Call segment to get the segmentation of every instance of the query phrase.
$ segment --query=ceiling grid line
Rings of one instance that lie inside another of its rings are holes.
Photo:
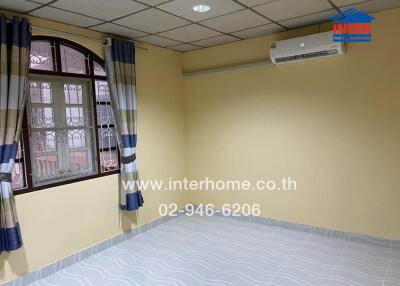
[[[260,13],[252,8],[253,7],[246,6],[246,5],[242,3],[237,0],[231,0],[241,5],[247,9],[248,9],[254,13],[259,15],[273,23],[278,25],[285,29],[286,30],[288,30],[288,28],[280,24],[280,23],[273,20],[268,17],[267,17],[261,13]],[[258,6],[265,5],[266,5],[279,1],[279,0],[271,2],[262,4],[261,4]]]
[[[339,14],[341,12],[339,8],[331,1],[333,0],[326,0]]]
[[[219,31],[206,26],[201,24],[200,22],[195,22],[191,20],[169,12],[161,9],[155,6],[153,8],[165,13],[188,21],[192,23],[190,24],[195,24],[203,27],[204,28],[210,29],[214,31],[219,33],[224,34],[222,31]],[[235,37],[242,40],[242,38],[234,36],[232,37]],[[160,33],[154,34],[156,35],[163,32],[158,32]]]
[[[33,9],[26,12],[28,14],[34,11],[48,6],[53,3],[58,1],[59,0],[55,0],[48,2],[50,3],[40,3],[33,1],[28,0],[29,2],[37,4],[42,4],[42,5],[38,7]]]
[[[116,18],[114,18],[110,20],[105,21],[104,23],[98,24],[92,26],[86,27],[88,28],[92,28],[106,23],[110,23],[122,26],[124,25],[117,24],[113,21],[116,21],[124,18],[127,17],[131,16],[138,13],[143,12],[147,10],[152,9],[152,7],[150,6],[145,9],[133,12]],[[140,31],[139,29],[138,31]]]

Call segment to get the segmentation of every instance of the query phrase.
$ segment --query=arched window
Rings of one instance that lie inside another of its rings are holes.
[[[24,123],[23,134],[13,174],[13,183],[16,194],[110,174],[118,172],[119,159],[112,115],[110,97],[103,60],[88,49],[71,41],[55,37],[39,36],[33,36],[31,47],[29,78],[29,89]]]

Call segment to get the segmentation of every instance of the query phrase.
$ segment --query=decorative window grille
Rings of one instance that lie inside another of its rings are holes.
[[[89,98],[89,82],[85,80],[58,79],[39,77],[34,76],[30,82],[30,94],[28,108],[28,119],[30,138],[30,145],[32,164],[33,185],[39,185],[59,181],[66,178],[72,178],[86,176],[95,174],[96,167],[94,150],[95,146],[93,133],[94,129]]]
[[[100,155],[101,172],[107,172],[119,169],[118,168],[118,158],[117,143],[115,135],[114,122],[111,106],[111,102],[108,85],[106,81],[102,81],[96,80],[95,82],[96,98],[97,110],[98,132]]]
[[[60,45],[60,54],[61,58],[62,72],[69,73],[82,74],[86,74],[87,72],[88,58],[82,53],[76,50],[66,46],[62,45]]]
[[[105,69],[99,64],[96,62],[94,62],[94,75],[99,76],[104,76],[105,78],[106,74]]]
[[[24,130],[13,172],[13,188],[16,194],[51,186],[118,172],[119,168],[119,156],[116,139],[108,85],[105,71],[101,59],[90,51],[68,40],[43,36],[34,36],[31,44],[29,93],[24,124]]]
[[[54,63],[55,45],[48,41],[32,41],[31,45],[30,60],[30,69],[40,70],[53,71],[54,69],[55,61]]]

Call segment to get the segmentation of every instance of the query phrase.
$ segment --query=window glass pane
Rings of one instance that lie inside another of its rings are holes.
[[[31,45],[30,60],[30,68],[32,69],[43,70],[53,71],[54,68],[53,63],[53,54],[54,48],[49,41],[32,41]]]
[[[37,132],[33,132],[32,139],[33,139],[31,143],[33,156],[35,177],[38,182],[41,182],[50,180],[54,177],[60,176],[61,173],[59,167],[59,158],[57,155],[58,147],[56,135],[56,131],[39,131]]]
[[[14,189],[15,190],[24,188],[26,186],[25,181],[25,175],[24,164],[22,163],[15,163],[14,166],[12,173],[12,189]]]
[[[53,180],[53,179],[58,177],[61,175],[61,171],[59,168],[59,164],[58,160],[59,156],[56,155],[58,154],[49,154],[47,155],[36,155],[35,158],[34,162],[35,166],[34,170],[35,172],[37,182],[40,183],[47,182]]]
[[[105,70],[101,65],[96,62],[92,63],[94,64],[94,75],[102,76],[106,76],[106,74]]]
[[[88,145],[86,141],[86,137],[85,130],[83,129],[77,129],[73,130],[69,130],[68,133],[68,141],[69,149],[80,148],[84,148]]]
[[[98,128],[99,145],[100,149],[111,148],[115,148],[116,146],[116,141],[115,132],[114,128],[110,127],[106,128]]]
[[[25,173],[26,175],[25,166],[25,161],[22,140],[19,143],[16,158],[16,162],[14,165],[12,172],[12,189],[15,190],[26,188],[27,184],[26,182],[26,178]]]
[[[40,82],[32,81],[29,83],[30,89],[31,117],[32,118],[31,123],[33,128],[45,128],[54,127],[54,111],[52,106],[53,100],[53,87],[50,83],[46,82]]]
[[[55,131],[41,131],[37,132],[33,132],[33,136],[34,144],[33,143],[34,148],[33,152],[37,153],[52,152],[56,151],[56,135]]]
[[[108,84],[106,81],[95,81],[95,85],[96,99],[97,102],[109,102],[111,101],[110,96]]]
[[[70,150],[69,155],[69,162],[70,162],[68,171],[72,174],[78,173],[83,171],[86,170],[91,170],[92,166],[91,165],[91,156],[88,150],[84,150],[74,151]]]
[[[111,105],[107,104],[98,104],[97,107],[97,120],[99,125],[107,125],[114,124]]]
[[[64,92],[66,107],[66,121],[68,126],[85,126],[85,117],[87,113],[84,112],[85,109],[83,103],[83,86],[80,84],[64,84]]]
[[[70,126],[84,126],[85,124],[84,108],[82,107],[66,107],[66,117],[67,125]]]
[[[82,85],[74,84],[64,84],[64,86],[65,102],[68,104],[83,104],[82,95]]]
[[[103,172],[110,172],[108,171],[118,170],[119,166],[118,165],[118,154],[116,150],[112,150],[108,151],[104,151],[100,152],[101,170]]]
[[[16,160],[24,159],[23,156],[23,149],[22,140],[19,141],[21,142],[19,142],[16,156]]]
[[[32,120],[32,126],[35,128],[41,128],[54,127],[54,116],[53,107],[36,107],[36,106],[31,108]]]
[[[61,45],[60,48],[60,53],[61,60],[62,72],[81,74],[86,74],[87,59],[84,54],[76,50],[63,45]]]
[[[41,82],[30,82],[30,99],[31,103],[36,103],[51,104],[52,102],[52,91],[51,86],[49,83]]]
[[[81,129],[68,130],[69,159],[69,163],[68,172],[72,174],[85,172],[85,170],[89,170],[89,171],[93,169],[92,160],[91,144],[90,140],[91,136],[89,130]]]

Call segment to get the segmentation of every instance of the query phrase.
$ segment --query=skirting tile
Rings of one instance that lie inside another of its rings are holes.
[[[368,236],[364,235],[355,234],[349,233],[348,238],[349,241],[364,243],[368,243],[385,247],[390,248],[391,245],[390,240],[373,237]]]
[[[391,240],[391,245],[389,246],[393,249],[400,250],[400,241],[397,241]]]
[[[284,221],[280,221],[279,224],[280,227],[292,230],[299,231],[307,233],[311,233],[312,229],[312,227],[306,225],[289,222]]]
[[[348,238],[348,233],[340,231],[327,229],[318,227],[313,227],[312,229],[312,233],[317,235],[329,237],[334,238],[347,240]]]
[[[246,216],[228,216],[229,218],[253,222],[262,224],[270,226],[274,226],[292,230],[304,232],[327,237],[345,240],[362,243],[372,244],[373,245],[378,246],[400,250],[400,240],[392,240],[374,237],[346,232],[334,230],[300,224],[284,221],[272,219],[264,217]],[[221,212],[216,212],[214,216],[222,216]]]

